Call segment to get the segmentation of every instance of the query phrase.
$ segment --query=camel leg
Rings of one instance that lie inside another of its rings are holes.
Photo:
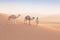
[[[12,20],[8,20],[8,24],[12,24]]]
[[[8,19],[8,24],[10,24],[10,21]]]
[[[27,25],[27,20],[25,22]]]
[[[11,24],[13,22],[10,20],[8,20],[8,24]]]
[[[14,19],[13,22],[14,25],[16,23]]]
[[[12,24],[12,21],[8,22],[11,24]]]
[[[29,26],[30,24],[30,19],[29,21]]]
[[[15,19],[14,24],[16,24],[16,20]]]
[[[13,19],[11,22],[11,24],[14,24],[15,23]]]

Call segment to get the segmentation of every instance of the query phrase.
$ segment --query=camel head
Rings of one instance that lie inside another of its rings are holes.
[[[32,19],[35,19],[35,17],[32,17]]]
[[[20,14],[17,16],[22,16]]]

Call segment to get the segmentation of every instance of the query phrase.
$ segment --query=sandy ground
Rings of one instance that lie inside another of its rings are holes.
[[[4,16],[0,17],[0,40],[60,40],[60,25],[58,24],[53,24],[55,25],[51,24],[47,23],[49,24],[39,24],[39,26],[33,25],[28,25],[21,22],[20,22],[16,24],[8,24],[7,20],[5,19],[8,17],[2,17]]]

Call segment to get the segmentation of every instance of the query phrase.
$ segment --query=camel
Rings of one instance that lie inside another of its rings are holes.
[[[18,16],[14,15],[12,15],[8,17],[8,21],[13,21],[13,23],[15,23],[15,19],[19,18],[21,15],[19,14]]]
[[[25,15],[25,21],[26,25],[28,20],[29,23],[28,23],[30,26],[30,21],[36,18],[34,17],[31,18],[28,14],[26,17]]]

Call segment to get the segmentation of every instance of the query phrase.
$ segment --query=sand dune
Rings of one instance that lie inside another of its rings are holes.
[[[1,19],[0,22],[0,40],[60,40],[60,30],[57,30],[57,28],[52,26],[52,23],[51,25],[49,24],[40,24],[39,26],[33,25],[29,25],[25,24],[22,22],[20,22],[16,24],[8,24],[7,20],[8,22],[7,17],[8,16],[3,17],[2,15],[0,18]],[[59,27],[60,27],[60,26],[59,25]],[[55,28],[56,28],[56,29],[55,30]]]
[[[53,15],[41,18],[40,20],[42,21],[51,22],[60,22],[60,14],[56,15],[58,14],[54,15]]]
[[[53,30],[41,27],[33,26],[31,26],[23,24],[13,24],[15,25],[11,24],[7,24],[9,25],[0,26],[0,40],[60,40],[60,32],[58,31]]]

